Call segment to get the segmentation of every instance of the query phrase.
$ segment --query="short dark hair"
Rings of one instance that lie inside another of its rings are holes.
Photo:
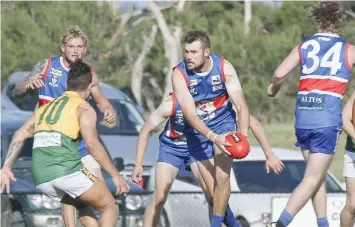
[[[184,39],[184,43],[190,44],[196,41],[200,41],[201,45],[202,43],[202,48],[207,49],[205,48],[210,48],[211,44],[209,37],[203,30],[191,30],[193,31],[188,31],[185,35]]]
[[[319,6],[311,6],[310,13],[311,13],[311,17],[313,17],[319,29],[320,30],[325,32],[340,33],[344,26],[345,16],[344,12],[340,5],[341,4],[337,1],[324,1],[320,2]]]
[[[80,59],[78,59],[78,60],[70,65],[70,69],[68,74],[67,85],[67,90],[74,91],[83,91],[87,90],[88,86],[92,81],[92,77],[91,70],[90,66],[85,63]]]

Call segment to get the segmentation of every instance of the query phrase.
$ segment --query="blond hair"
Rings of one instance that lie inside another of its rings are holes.
[[[83,39],[86,47],[88,43],[88,39],[86,35],[81,29],[79,26],[75,25],[68,28],[66,32],[62,35],[61,40],[61,44],[64,44],[69,41],[75,38],[79,38]]]

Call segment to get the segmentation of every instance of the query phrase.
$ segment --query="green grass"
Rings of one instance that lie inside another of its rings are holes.
[[[278,147],[287,148],[295,150],[300,150],[295,146],[296,138],[294,132],[294,128],[293,124],[264,124],[263,127],[267,136],[268,140],[272,147]],[[338,145],[337,150],[330,169],[331,171],[340,181],[344,181],[342,174],[343,157],[346,137],[346,134],[343,132],[340,136]],[[258,145],[258,144],[251,131],[249,134],[249,140],[251,145]]]

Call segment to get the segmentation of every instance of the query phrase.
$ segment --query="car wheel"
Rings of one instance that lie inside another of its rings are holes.
[[[240,223],[240,227],[250,227],[250,226],[246,218],[242,216],[237,216],[236,218],[239,222]]]
[[[159,220],[158,227],[170,227],[169,221],[165,210],[163,209],[161,216]]]
[[[23,215],[20,211],[16,210],[14,210],[12,214],[12,223],[11,227],[26,227],[25,221]]]

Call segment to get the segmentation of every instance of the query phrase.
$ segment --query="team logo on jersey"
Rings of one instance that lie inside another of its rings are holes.
[[[176,119],[174,123],[178,124],[179,125],[183,125],[184,123],[183,119],[179,118],[180,119]]]
[[[51,78],[49,82],[49,85],[53,87],[58,87],[59,82],[59,78],[58,78],[54,76],[52,77]]]
[[[220,78],[220,75],[213,75],[215,76],[211,76],[212,80],[212,85],[216,85],[221,83],[222,82]]]
[[[173,143],[176,145],[186,145],[187,144],[186,137],[184,136],[180,136],[182,137],[173,140]]]
[[[58,70],[54,68],[51,68],[50,71],[50,73],[57,76],[61,76],[62,75],[62,71]]]
[[[190,87],[190,89],[189,90],[191,95],[196,95],[197,93],[197,88],[195,87]]]
[[[212,90],[215,91],[220,90],[224,88],[223,85],[219,84],[221,85],[218,85],[212,86]]]
[[[198,84],[197,79],[194,79],[190,80],[190,86],[194,86]]]
[[[323,103],[323,98],[321,97],[314,97],[308,96],[304,96],[301,98],[301,102],[304,103],[310,103],[319,104]]]
[[[176,116],[182,117],[183,115],[183,114],[182,110],[177,110],[176,112]]]

